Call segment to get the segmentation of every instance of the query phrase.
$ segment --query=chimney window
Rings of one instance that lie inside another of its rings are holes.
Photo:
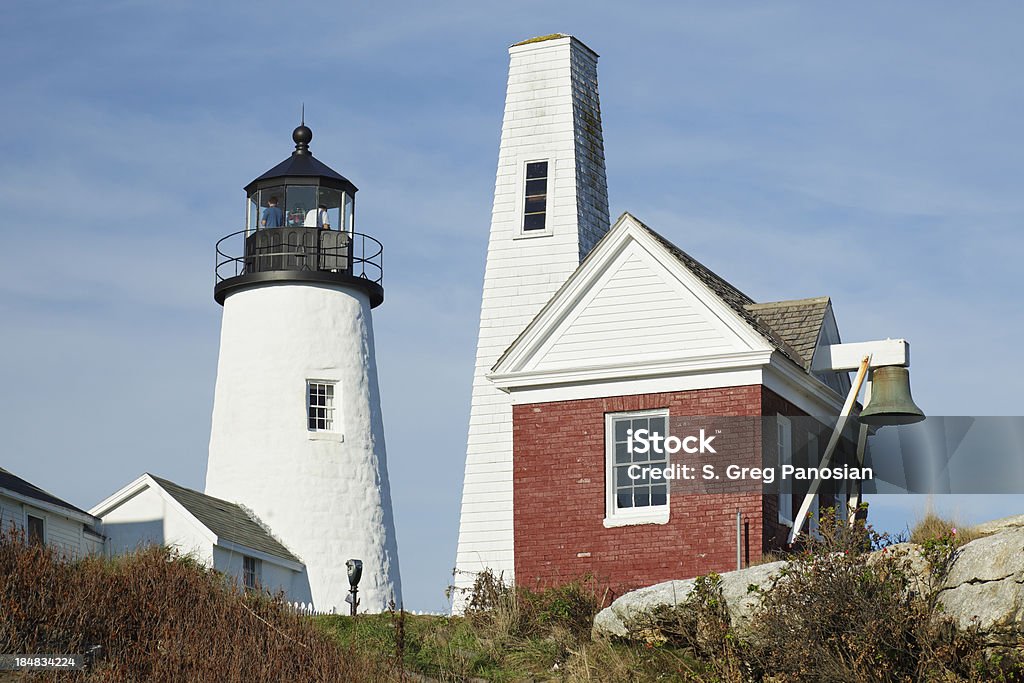
[[[523,231],[527,232],[532,231],[541,231],[546,229],[546,216],[548,185],[548,161],[538,161],[526,163],[525,186],[525,197]]]

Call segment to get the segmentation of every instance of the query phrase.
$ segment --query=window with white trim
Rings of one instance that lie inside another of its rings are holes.
[[[652,469],[664,470],[668,463],[668,453],[656,452],[642,430],[646,430],[648,436],[659,435],[663,437],[668,436],[668,412],[663,410],[606,415],[606,516],[608,520],[626,523],[665,522],[668,515],[668,481],[650,475]],[[634,436],[642,437],[639,441]]]
[[[335,383],[309,380],[307,384],[307,423],[309,431],[324,432],[335,431]]]
[[[245,588],[251,590],[258,589],[261,583],[262,563],[260,559],[248,556],[243,556],[243,583]]]
[[[847,483],[843,482],[834,496],[835,515],[837,520],[847,521],[849,512],[848,506],[849,504],[849,499],[847,491]]]
[[[544,231],[547,226],[546,222],[548,187],[548,162],[544,161],[526,162],[525,175],[523,232]]]
[[[777,432],[777,448],[779,471],[785,466],[793,464],[791,429],[790,419],[778,414],[776,418]],[[778,518],[780,522],[791,526],[793,522],[793,492],[785,492],[786,487],[780,483],[782,490],[779,494],[778,507]]]
[[[817,435],[809,432],[807,438],[807,466],[812,467],[818,466],[820,455]],[[818,528],[820,515],[819,502],[820,495],[815,495],[812,501],[808,517],[808,529],[812,534],[816,532]]]
[[[45,543],[45,522],[44,518],[27,514],[27,535],[29,543],[41,545]]]

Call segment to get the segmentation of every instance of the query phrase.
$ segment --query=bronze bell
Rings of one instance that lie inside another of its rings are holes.
[[[910,389],[908,368],[900,366],[881,366],[872,370],[871,394],[868,404],[860,414],[860,422],[873,426],[903,425],[916,423],[925,419],[924,413],[913,401]]]

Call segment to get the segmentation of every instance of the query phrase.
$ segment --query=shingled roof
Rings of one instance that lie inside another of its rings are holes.
[[[150,474],[153,480],[190,513],[219,538],[265,553],[269,555],[301,564],[301,560],[296,557],[267,531],[252,515],[239,505],[204,494],[178,485],[170,481]]]
[[[747,305],[746,308],[778,333],[802,357],[804,370],[809,370],[814,352],[817,347],[820,332],[830,305],[830,297],[818,297],[807,299],[764,303]]]
[[[4,469],[0,467],[0,489],[4,489],[34,500],[63,508],[90,517],[89,513],[57,497]]]

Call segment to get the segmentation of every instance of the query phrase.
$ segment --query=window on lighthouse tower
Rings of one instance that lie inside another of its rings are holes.
[[[307,381],[307,412],[308,430],[313,431],[335,431],[335,382]]]
[[[525,186],[525,197],[523,231],[545,231],[548,187],[548,161],[538,161],[526,163]]]

